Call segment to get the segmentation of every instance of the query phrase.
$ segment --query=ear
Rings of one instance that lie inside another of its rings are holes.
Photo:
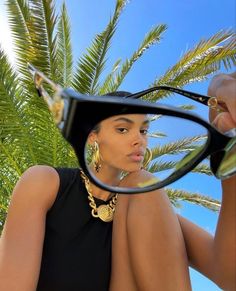
[[[94,131],[92,131],[88,136],[88,137],[87,141],[89,145],[93,145],[96,140],[97,142],[97,133]]]

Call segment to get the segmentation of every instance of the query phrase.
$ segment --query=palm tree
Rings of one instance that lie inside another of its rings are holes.
[[[14,69],[10,64],[5,53],[0,46],[0,162],[1,166],[0,171],[0,232],[6,215],[10,196],[16,182],[22,173],[29,167],[36,164],[45,164],[53,166],[79,166],[72,147],[63,139],[59,129],[55,124],[52,115],[43,99],[39,98],[36,92],[30,75],[27,68],[27,63],[31,63],[56,83],[64,87],[71,87],[82,94],[101,94],[117,90],[136,61],[152,46],[158,44],[167,28],[165,24],[157,25],[148,32],[140,45],[130,57],[124,61],[117,60],[110,72],[105,78],[101,78],[106,62],[107,56],[117,25],[118,21],[127,1],[123,0],[117,0],[113,15],[104,30],[96,35],[91,45],[73,66],[70,25],[65,3],[62,5],[60,13],[56,14],[54,0],[6,0],[8,11],[8,18],[12,32],[16,56],[16,62]],[[233,39],[235,35],[230,31],[221,31],[210,38],[200,42],[192,49],[185,53],[183,57],[159,79],[153,81],[151,85],[166,85],[182,87],[190,83],[205,80],[209,74],[217,71],[222,63],[226,69],[231,68],[231,64],[235,62],[235,43]],[[185,200],[202,205],[213,210],[218,209],[220,202],[209,197],[181,190],[166,189],[171,200],[176,206],[180,200]],[[178,143],[169,145],[164,148],[153,148],[154,157],[166,155],[183,150],[187,150],[186,142],[180,140]],[[211,175],[208,166],[202,164],[194,171]],[[170,165],[163,165],[156,168],[155,163],[148,169],[154,173]],[[152,101],[166,97],[165,95],[150,95],[148,100]]]

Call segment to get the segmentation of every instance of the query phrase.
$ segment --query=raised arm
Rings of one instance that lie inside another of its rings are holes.
[[[0,239],[0,290],[5,291],[9,290],[14,291],[20,290],[25,291],[32,291],[36,289],[40,268],[41,258],[45,228],[45,218],[48,210],[54,202],[59,185],[59,177],[54,168],[46,166],[35,166],[30,168],[25,172],[17,183],[14,189],[10,205],[8,214],[2,235]]]
[[[215,251],[216,269],[218,273],[223,275],[223,279],[229,282],[229,290],[236,290],[236,174],[235,176],[222,182],[222,187],[223,191],[222,195],[222,204],[215,236]],[[222,113],[211,111],[210,116],[211,120],[220,131],[224,132],[236,127],[236,72],[231,74],[221,74],[213,79],[210,85],[208,93],[214,95],[225,103],[225,112],[220,112]],[[235,164],[236,162],[236,155],[235,158]]]
[[[214,281],[225,290],[236,290],[236,176],[235,176],[222,182],[222,204],[217,225],[215,236],[213,237],[195,225],[183,218],[179,217],[186,245],[188,255],[191,265]],[[224,132],[236,127],[236,73],[230,74],[221,74],[214,77],[209,87],[208,93],[211,97],[216,95],[217,99],[224,102],[225,111],[221,112],[214,110],[210,110],[210,120],[220,131]]]

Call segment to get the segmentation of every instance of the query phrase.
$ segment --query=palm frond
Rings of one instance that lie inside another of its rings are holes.
[[[200,41],[194,48],[185,53],[183,57],[172,68],[168,69],[166,73],[160,78],[156,80],[151,86],[163,85],[167,85],[181,88],[182,87],[190,83],[195,82],[206,80],[209,75],[215,72],[220,69],[222,64],[223,64],[226,70],[230,69],[234,65],[236,64],[236,45],[235,38],[236,34],[231,31],[220,31],[208,39]],[[165,91],[160,91],[159,93],[153,94],[148,97],[152,100],[157,100],[166,97],[171,94]]]
[[[7,206],[7,200],[13,188],[15,182],[23,172],[23,168],[25,164],[25,159],[22,155],[22,152],[29,160],[29,156],[36,163],[36,157],[32,154],[33,150],[31,145],[30,134],[24,126],[22,122],[21,109],[24,103],[20,96],[21,91],[16,73],[10,65],[4,52],[0,49],[0,68],[1,66],[0,75],[0,165],[1,163],[0,172],[0,204]],[[1,217],[5,216],[5,212],[2,206],[0,212]],[[17,106],[19,110],[15,110]],[[19,143],[21,139],[22,143]]]
[[[166,161],[158,160],[158,161],[150,163],[150,164],[147,169],[149,172],[153,173],[157,173],[162,171],[171,170],[169,169],[174,169],[174,168],[176,164],[175,162],[171,161]]]
[[[118,59],[113,66],[111,73],[108,74],[103,83],[101,87],[100,85],[99,91],[99,95],[102,95],[106,93],[113,92],[108,90],[110,89],[107,88],[112,88],[114,87],[115,79],[115,74],[117,71],[120,65],[121,61],[121,59]]]
[[[0,75],[0,111],[1,115],[0,122],[0,128],[1,142],[10,144],[12,141],[10,137],[14,135],[16,140],[20,138],[20,137],[24,136],[26,137],[23,148],[28,152],[29,151],[32,155],[33,160],[36,162],[35,158],[32,152],[31,144],[30,139],[30,135],[22,121],[22,108],[25,101],[19,98],[22,92],[21,88],[18,85],[18,79],[14,71],[9,64],[7,59],[5,55],[1,49],[0,51],[0,68],[1,66]],[[1,155],[8,150],[3,151],[2,149]],[[18,110],[15,109],[18,108]]]
[[[180,201],[187,201],[194,204],[200,205],[204,207],[213,211],[219,211],[221,205],[220,201],[219,201],[208,196],[202,195],[198,194],[200,193],[195,193],[187,191],[174,189],[167,188],[165,189],[171,201],[174,205]]]
[[[66,8],[65,3],[63,3],[59,20],[58,27],[58,51],[57,49],[58,57],[58,69],[63,75],[63,79],[58,81],[60,85],[65,87],[69,87],[71,86],[72,78],[72,70],[73,60],[72,56],[71,37],[71,31],[70,26],[69,19]]]
[[[195,173],[205,174],[209,176],[212,176],[212,172],[208,164],[200,163],[202,164],[200,164],[191,171]]]
[[[8,208],[10,201],[10,195],[17,180],[17,178],[6,174],[2,171],[2,166],[0,169],[0,237],[7,214]],[[1,157],[0,160],[1,165],[4,165],[1,160]]]
[[[8,201],[4,200],[5,198],[9,197],[16,182],[19,177],[19,175],[16,171],[12,171],[6,172],[6,170],[5,169],[1,169],[0,172],[0,194],[0,200],[3,206],[4,204],[6,209],[8,206]],[[1,154],[0,159],[1,163],[3,163],[2,155]]]
[[[148,167],[147,170],[152,173],[158,173],[163,171],[172,170],[173,170],[171,173],[175,171],[176,171],[177,162],[171,161],[164,161],[160,159],[157,160],[159,161],[151,162],[150,162]],[[212,174],[210,167],[207,164],[201,163],[192,170],[191,172],[201,174],[205,174],[209,176],[213,175]]]
[[[54,165],[70,163],[75,163],[76,159],[72,149],[65,142],[59,130],[54,123],[53,118],[46,105],[43,99],[39,98],[34,92],[23,92],[21,87],[18,84],[16,74],[10,66],[4,53],[0,50],[0,116],[0,160],[1,164],[6,165],[10,168],[13,176],[20,176],[25,169],[34,164],[43,164]],[[7,167],[3,166],[0,171],[3,171]],[[67,158],[62,159],[61,155]]]
[[[32,62],[36,67],[44,72],[48,77],[52,79],[56,82],[58,81],[58,76],[61,72],[58,71],[57,62],[57,56],[56,52],[57,46],[57,35],[55,34],[56,30],[57,17],[55,13],[55,5],[53,0],[29,0],[32,17],[32,26],[31,36],[36,55],[37,58]]]
[[[197,109],[196,108],[196,106],[188,104],[184,105],[181,105],[177,107],[183,110],[187,110],[188,111]]]
[[[113,16],[107,26],[105,30],[101,33],[97,34],[91,45],[87,50],[87,54],[85,54],[79,59],[74,79],[73,84],[74,89],[81,93],[86,94],[97,94],[99,86],[99,78],[104,69],[106,61],[106,55],[109,48],[111,44],[111,40],[115,32],[118,20],[121,13],[127,1],[121,0],[117,0],[115,10]]]
[[[131,57],[131,58],[126,60],[123,64],[119,72],[114,77],[114,82],[110,83],[105,89],[103,84],[102,88],[103,92],[112,92],[117,90],[121,84],[125,77],[132,67],[135,62],[142,56],[144,52],[150,48],[153,45],[160,42],[163,33],[166,31],[167,27],[165,24],[160,24],[152,29],[145,37],[138,49],[137,49]]]
[[[8,207],[8,205],[9,201],[7,201],[5,193],[2,190],[0,193],[0,238],[1,236],[2,231],[4,223],[4,222],[6,218]],[[1,184],[0,182],[0,186],[1,188]]]
[[[161,138],[166,137],[166,134],[162,132],[157,131],[159,132],[154,132],[148,133],[148,137],[151,138]]]
[[[171,142],[164,145],[158,145],[158,146],[153,148],[152,151],[153,159],[165,155],[172,155],[191,151],[195,149],[197,147],[192,143],[195,143],[201,141],[201,140],[206,138],[205,136],[199,135],[201,136],[196,136],[179,140],[175,142]]]
[[[26,64],[34,59],[35,59],[35,55],[33,47],[33,40],[31,39],[32,23],[32,17],[28,1],[22,0],[7,0],[6,2],[8,15],[8,19],[13,39],[13,43],[14,49],[16,53],[16,63],[17,69],[21,72],[22,76],[20,77],[25,78],[29,77]]]

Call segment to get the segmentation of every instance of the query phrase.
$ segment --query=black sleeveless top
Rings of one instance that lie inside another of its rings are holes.
[[[79,169],[67,168],[55,168],[60,176],[60,184],[57,196],[52,208],[48,211],[46,219],[46,227],[41,267],[38,284],[37,291],[107,291],[109,288],[109,284],[111,264],[111,248],[112,222],[108,223],[102,221],[98,218],[92,217],[87,192],[81,177]],[[103,200],[94,198],[97,206],[104,204]]]

